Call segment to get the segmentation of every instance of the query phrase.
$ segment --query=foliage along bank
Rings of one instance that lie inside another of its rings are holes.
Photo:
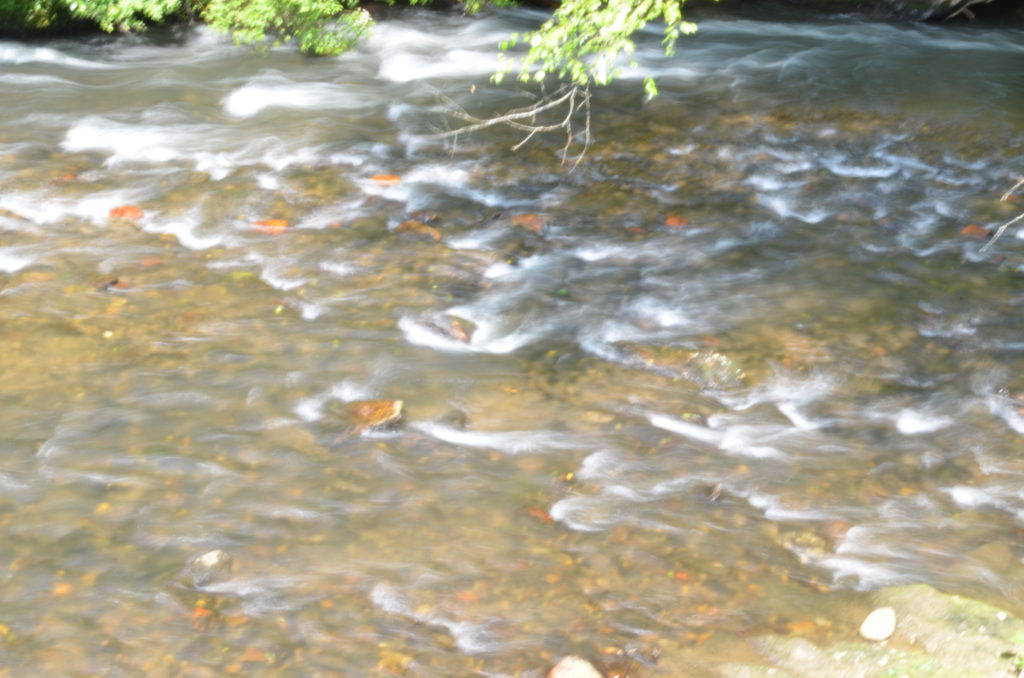
[[[223,32],[231,33],[238,43],[262,47],[292,42],[311,55],[336,55],[350,48],[370,31],[374,22],[364,0],[0,0],[0,36],[27,36],[97,27],[108,32],[140,31],[151,25],[175,20],[202,21]],[[519,44],[527,48],[519,60],[506,59],[496,82],[511,74],[523,81],[540,81],[552,76],[577,86],[604,85],[615,78],[634,47],[632,35],[653,21],[662,26],[664,50],[671,56],[678,38],[696,31],[696,25],[682,18],[683,0],[523,0],[553,7],[552,17],[535,31],[513,35],[501,45],[504,50]],[[1024,22],[1019,0],[721,0],[721,4],[733,8],[777,4],[789,5],[799,12],[856,12],[923,19],[972,18],[978,13],[993,10]],[[509,6],[518,0],[402,0],[409,5],[454,4],[471,14],[487,6]],[[688,6],[698,10],[713,4],[712,0],[691,0]],[[653,79],[643,82],[648,96],[657,94]]]

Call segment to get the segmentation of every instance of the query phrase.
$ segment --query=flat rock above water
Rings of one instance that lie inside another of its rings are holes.
[[[773,635],[751,639],[751,645],[766,660],[766,664],[725,664],[717,667],[718,674],[724,678],[807,678],[825,676],[833,678],[888,678],[894,676],[912,678],[992,678],[1017,675],[1018,666],[1024,662],[1024,621],[1008,612],[980,601],[942,593],[926,585],[916,585],[882,590],[873,597],[876,605],[893,607],[898,621],[894,635],[886,643],[872,643],[853,639],[819,647],[805,638]]]

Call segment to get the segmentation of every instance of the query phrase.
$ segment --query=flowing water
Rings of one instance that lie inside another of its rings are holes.
[[[644,37],[637,69],[593,97],[591,146],[575,169],[560,158],[565,136],[538,137],[513,153],[522,132],[498,128],[442,139],[430,135],[459,125],[451,101],[482,117],[527,104],[537,92],[489,85],[498,40],[542,18],[520,11],[478,18],[410,11],[383,21],[367,44],[340,58],[308,59],[288,49],[250,55],[204,29],[42,43],[0,43],[0,430],[0,675],[537,676],[560,654],[583,654],[619,676],[714,676],[716,662],[744,656],[743,637],[776,631],[819,639],[849,637],[868,608],[867,592],[893,583],[924,582],[1024,611],[1024,337],[1024,245],[1013,227],[985,253],[983,234],[1024,210],[1024,199],[998,199],[1024,171],[1024,31],[1007,29],[708,18],[673,60],[660,55],[657,33]],[[351,421],[350,407],[362,400],[403,400],[402,422],[386,428]],[[655,74],[662,95],[645,103],[638,78]]]

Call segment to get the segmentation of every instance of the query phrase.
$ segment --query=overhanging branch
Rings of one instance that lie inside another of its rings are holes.
[[[562,161],[567,165],[570,161],[570,152],[578,134],[582,132],[581,150],[571,161],[573,169],[581,162],[592,141],[591,134],[591,96],[588,86],[564,85],[552,94],[546,95],[530,106],[512,109],[503,114],[487,118],[483,118],[470,114],[459,104],[443,93],[438,93],[438,98],[447,108],[447,114],[468,124],[458,128],[428,135],[427,139],[455,139],[462,135],[501,125],[523,132],[525,136],[512,147],[513,151],[519,150],[536,135],[561,131],[566,134],[566,142],[562,149]],[[564,113],[561,118],[549,123],[538,123],[538,115],[564,108]],[[583,119],[581,129],[578,119],[581,115]]]

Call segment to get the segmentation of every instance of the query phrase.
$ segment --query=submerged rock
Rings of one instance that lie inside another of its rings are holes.
[[[443,316],[433,320],[428,323],[431,328],[436,330],[444,336],[459,342],[467,344],[471,343],[473,334],[476,329],[475,324],[471,321],[454,316]]]
[[[402,237],[407,239],[418,240],[433,242],[439,242],[442,238],[440,231],[436,228],[415,219],[409,219],[401,223],[393,230]]]
[[[427,210],[416,210],[409,212],[409,216],[413,219],[426,224],[432,224],[437,223],[440,219],[440,215],[435,212]]]
[[[384,429],[398,424],[402,418],[403,400],[368,400],[352,402],[347,410],[352,423],[352,431],[358,434],[368,431]]]
[[[568,656],[561,659],[547,674],[547,678],[603,678],[602,674],[591,664],[587,661],[579,657],[573,656]]]
[[[886,640],[894,633],[896,626],[896,619],[895,610],[891,607],[881,607],[871,612],[864,620],[859,629],[860,636],[866,640],[877,642]]]
[[[696,350],[667,346],[653,346],[628,342],[620,342],[615,345],[622,353],[627,363],[673,377],[691,380],[704,387],[715,388],[732,388],[745,384],[746,374],[728,356],[713,350]]]
[[[828,556],[832,549],[824,537],[811,530],[803,530],[795,532],[781,532],[777,539],[778,543],[795,555],[802,564],[813,564]]]
[[[187,569],[187,577],[193,586],[199,587],[229,578],[233,567],[233,558],[226,552],[220,549],[215,549],[194,558],[190,563]]]
[[[539,215],[535,214],[516,214],[511,219],[511,224],[517,227],[536,234],[540,234],[543,232],[545,223],[543,218]]]

